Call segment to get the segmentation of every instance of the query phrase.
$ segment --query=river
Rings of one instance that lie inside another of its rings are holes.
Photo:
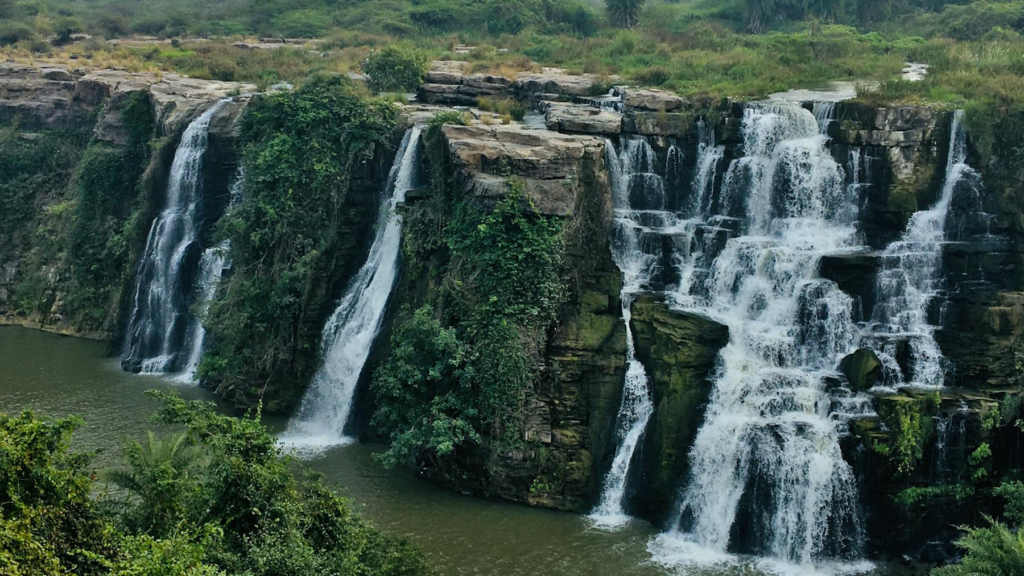
[[[409,537],[423,549],[431,563],[444,575],[531,576],[663,576],[673,573],[651,562],[646,546],[657,531],[648,524],[635,521],[620,531],[608,532],[593,528],[583,516],[459,495],[414,478],[407,470],[385,470],[371,457],[383,446],[356,444],[330,450],[309,463],[336,485],[340,494],[352,500],[355,510],[382,528]],[[143,393],[149,389],[175,390],[188,399],[215,399],[209,392],[194,386],[178,384],[154,375],[134,375],[119,370],[118,360],[107,355],[107,344],[17,327],[0,326],[0,412],[13,413],[29,408],[55,418],[75,414],[85,421],[75,435],[75,447],[100,451],[95,464],[100,468],[117,464],[119,450],[125,439],[142,437],[147,429],[159,428],[149,419],[157,404]],[[265,422],[276,433],[284,429],[285,419],[270,419]],[[753,574],[746,570],[731,569],[724,574]]]

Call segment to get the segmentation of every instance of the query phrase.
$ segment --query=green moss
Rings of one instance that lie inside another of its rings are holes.
[[[525,394],[535,380],[547,337],[547,330],[566,294],[562,277],[563,221],[537,214],[525,193],[523,182],[509,178],[507,195],[489,209],[482,209],[453,185],[442,135],[443,117],[429,126],[424,136],[431,183],[431,197],[417,203],[406,217],[405,240],[406,265],[420,275],[426,270],[437,279],[425,305],[414,314],[404,313],[397,323],[390,357],[375,373],[372,387],[378,404],[373,419],[377,431],[392,442],[384,461],[391,465],[409,460],[427,460],[442,474],[454,474],[449,456],[460,450],[476,450],[478,445],[498,443],[506,448],[522,443],[522,419]],[[451,359],[439,366],[438,357]]]

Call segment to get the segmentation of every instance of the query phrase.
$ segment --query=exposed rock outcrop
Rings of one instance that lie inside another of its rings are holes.
[[[710,377],[715,367],[720,349],[728,343],[729,332],[727,327],[703,316],[671,310],[661,298],[652,294],[642,294],[632,305],[632,326],[637,356],[648,371],[655,410],[647,426],[640,452],[642,477],[638,479],[637,506],[642,516],[660,521],[668,515],[687,472],[689,450],[701,424],[712,386]]]
[[[524,182],[527,193],[542,214],[565,216],[570,215],[580,189],[579,182],[587,162],[596,165],[601,162],[604,151],[604,142],[598,138],[562,134],[548,131],[522,130],[519,126],[487,125],[460,126],[448,125],[443,128],[444,137],[453,159],[459,168],[459,177],[468,191],[485,205],[503,197],[507,190],[506,177],[511,174]]]

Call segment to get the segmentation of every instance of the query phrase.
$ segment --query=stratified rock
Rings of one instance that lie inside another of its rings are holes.
[[[678,96],[667,91],[658,89],[643,89],[639,90],[631,90],[627,92],[624,98],[624,103],[628,107],[652,111],[670,111],[681,109],[684,105],[684,101]]]
[[[527,194],[542,214],[565,216],[571,214],[577,195],[581,189],[578,180],[588,162],[595,166],[603,166],[604,141],[599,138],[564,134],[541,130],[525,131],[514,125],[470,126],[447,125],[442,128],[444,137],[469,192],[486,205],[506,196],[507,190],[506,175],[510,174],[524,181]]]
[[[556,104],[550,104],[545,115],[545,123],[549,129],[564,132],[612,135],[620,133],[622,128],[622,113],[604,110],[588,105]]]
[[[689,449],[703,420],[703,415],[712,387],[710,376],[715,367],[720,349],[728,343],[729,335],[727,327],[701,315],[671,310],[659,296],[643,293],[632,305],[632,326],[637,356],[647,370],[655,409],[646,429],[641,450],[643,478],[637,493],[637,506],[644,517],[659,520],[667,515],[687,472]]]
[[[879,259],[876,253],[865,252],[843,253],[826,255],[821,258],[819,273],[822,278],[835,282],[839,289],[857,300],[860,305],[854,310],[861,311],[869,317],[873,309],[875,301],[875,288],[879,265]]]
[[[873,350],[865,348],[861,348],[844,357],[840,362],[839,369],[845,375],[852,390],[863,391],[872,388],[882,376],[882,363]]]
[[[539,72],[530,72],[519,74],[515,79],[514,83],[517,92],[522,99],[537,99],[537,95],[570,96],[586,96],[590,93],[596,81],[596,77],[590,74],[572,75],[563,70],[556,68],[544,68]]]

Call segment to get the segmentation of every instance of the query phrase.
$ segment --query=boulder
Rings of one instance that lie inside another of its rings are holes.
[[[518,125],[481,125],[467,126],[447,125],[442,128],[446,143],[467,188],[481,203],[492,203],[507,193],[506,174],[513,174],[524,182],[528,195],[542,214],[565,216],[571,214],[578,193],[581,189],[578,180],[587,163],[603,162],[604,141],[595,137],[571,135],[543,130],[522,130]]]
[[[640,90],[631,90],[627,92],[624,98],[624,103],[628,107],[652,111],[671,111],[683,108],[684,102],[681,98],[670,92],[658,89],[642,89]]]
[[[596,81],[596,76],[587,74],[579,75],[573,75],[556,68],[544,68],[539,72],[529,72],[517,75],[514,82],[515,88],[520,98],[534,100],[542,99],[539,95],[556,96],[586,96],[590,93]]]
[[[861,348],[843,358],[839,365],[840,370],[846,377],[852,390],[864,391],[873,387],[882,376],[883,364],[872,349]]]
[[[620,133],[622,128],[622,113],[604,110],[587,105],[553,104],[548,107],[545,116],[545,123],[548,129],[563,132],[575,132],[579,133],[612,135]]]

